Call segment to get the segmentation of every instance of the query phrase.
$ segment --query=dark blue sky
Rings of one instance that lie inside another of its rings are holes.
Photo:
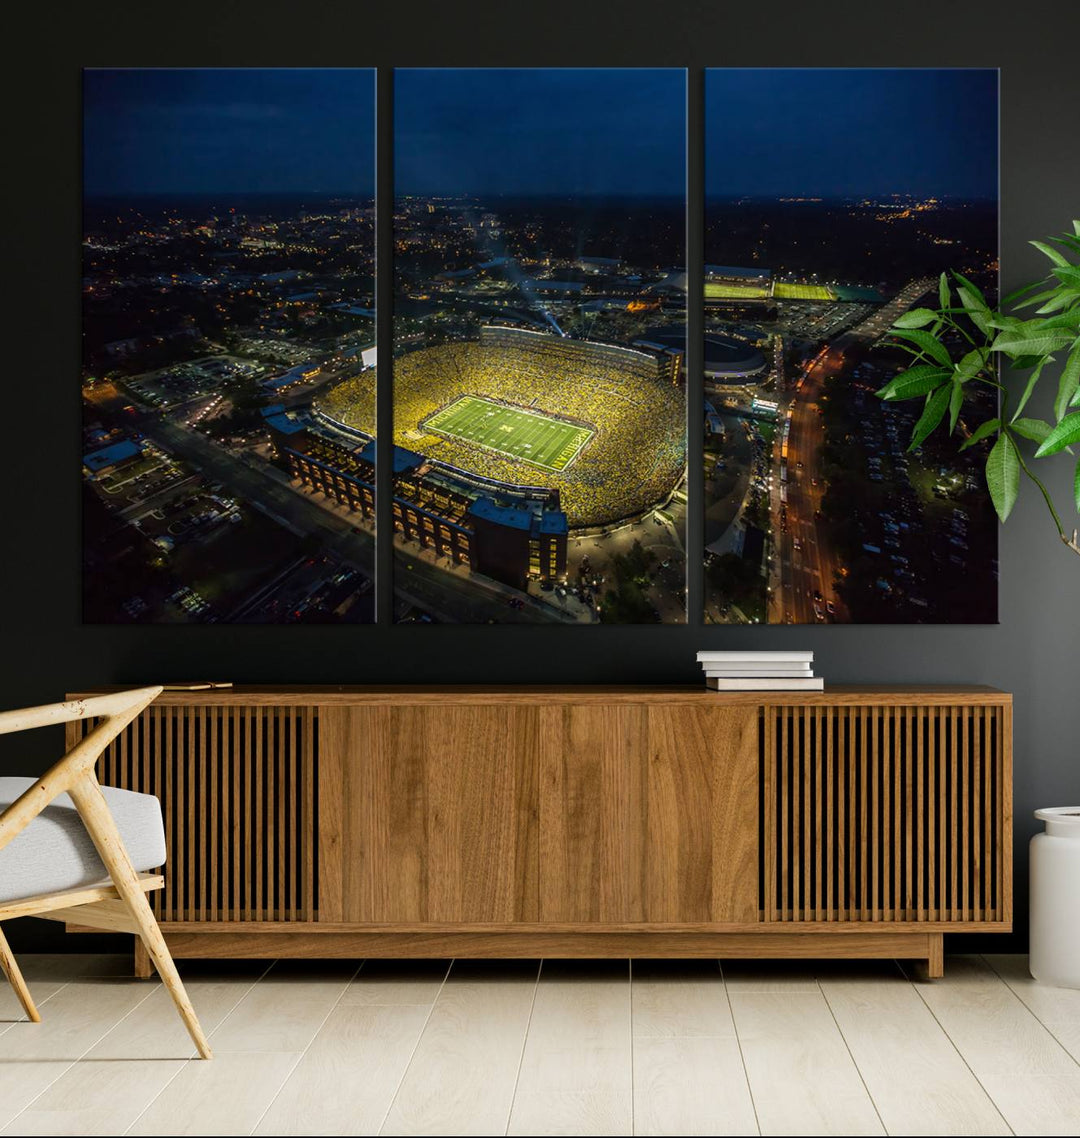
[[[714,69],[706,74],[706,185],[709,196],[855,196],[893,193],[974,198],[997,198],[998,73],[994,70],[808,69]]]
[[[683,69],[399,69],[395,71],[395,181],[399,194],[557,195],[683,195],[685,191],[686,91]]]
[[[84,190],[88,196],[168,193],[237,194],[260,192],[303,193],[339,193],[370,197],[374,190],[374,72],[370,69],[105,69],[84,71]]]

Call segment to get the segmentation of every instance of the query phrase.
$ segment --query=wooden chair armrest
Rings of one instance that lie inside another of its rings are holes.
[[[163,690],[159,685],[93,698],[0,713],[0,734],[100,716],[103,720],[83,738],[0,815],[0,848],[4,847],[40,814],[50,802],[87,776],[93,777],[94,767],[105,749]]]

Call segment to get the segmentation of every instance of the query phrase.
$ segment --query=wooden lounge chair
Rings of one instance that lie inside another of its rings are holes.
[[[94,767],[106,747],[162,692],[159,686],[85,699],[0,713],[0,735],[82,719],[101,719],[95,727],[39,779],[0,777],[0,920],[29,915],[139,935],[202,1058],[213,1056],[145,895],[164,884],[163,876],[147,871],[165,862],[165,844],[160,805],[155,796],[99,786]],[[17,994],[30,1021],[40,1022],[39,1014],[7,942],[0,929],[0,966]]]

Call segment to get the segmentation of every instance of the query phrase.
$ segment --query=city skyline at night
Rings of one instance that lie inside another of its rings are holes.
[[[912,407],[881,406],[872,393],[904,364],[887,336],[893,321],[936,289],[940,273],[957,269],[994,297],[997,283],[997,72],[973,69],[717,69],[705,73],[705,376],[687,376],[687,71],[677,68],[404,69],[394,71],[393,344],[392,473],[394,619],[405,623],[678,623],[686,620],[686,518],[702,510],[709,623],[980,622],[996,617],[996,528],[979,475],[977,445],[946,467],[935,438],[909,456],[902,445]],[[85,611],[89,619],[121,622],[366,623],[373,619],[377,376],[375,334],[375,72],[369,69],[88,69],[84,79],[83,347]],[[687,405],[703,383],[704,499],[697,500],[687,472]],[[971,399],[956,428],[970,433],[994,407]]]
[[[983,623],[997,618],[997,527],[982,478],[982,447],[971,447],[957,460],[937,437],[907,453],[917,407],[882,404],[873,393],[906,365],[888,331],[912,307],[937,302],[940,275],[958,271],[994,298],[997,288],[997,71],[988,69],[714,69],[706,71],[705,307],[707,335],[740,343],[755,367],[706,367],[705,478],[706,618],[709,623]],[[956,429],[966,437],[995,412],[993,399],[971,397],[965,404]]]

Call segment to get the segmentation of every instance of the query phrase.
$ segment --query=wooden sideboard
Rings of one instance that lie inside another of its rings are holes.
[[[201,692],[166,692],[110,747],[98,771],[102,782],[157,794],[163,802],[169,857],[154,909],[176,957],[530,956],[891,957],[922,959],[940,975],[943,932],[1011,930],[1011,696],[987,687],[831,688],[822,693],[713,693],[697,687],[386,687],[247,687]],[[87,728],[69,724],[69,745]]]

